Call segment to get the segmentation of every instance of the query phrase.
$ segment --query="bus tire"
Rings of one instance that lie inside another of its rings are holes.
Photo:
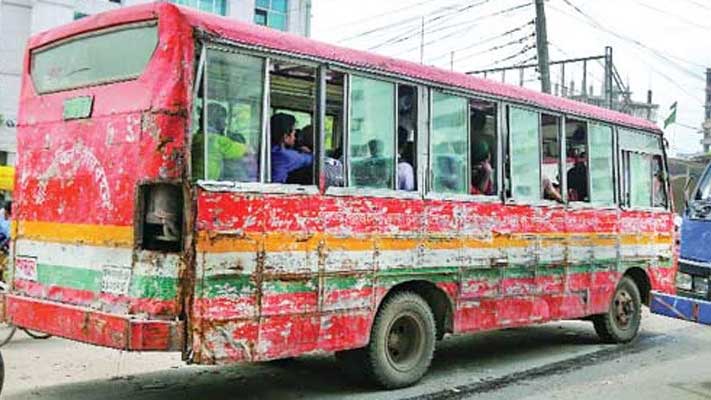
[[[639,290],[633,280],[628,277],[623,277],[617,287],[614,294],[607,313],[599,315],[593,316],[593,324],[596,332],[603,342],[610,343],[627,343],[636,338],[640,328],[642,311],[641,302],[641,298]]]
[[[33,331],[28,329],[23,329],[24,332],[29,336],[34,339],[37,339],[42,340],[50,338],[53,335],[40,332]]]
[[[394,389],[409,386],[419,381],[428,370],[434,353],[436,338],[436,326],[433,314],[427,302],[417,294],[410,292],[399,292],[386,299],[375,318],[368,346],[364,349],[372,380],[380,386],[387,389]]]
[[[1,352],[0,355],[0,394],[2,393],[2,389],[4,385],[5,371],[4,365],[4,361]]]

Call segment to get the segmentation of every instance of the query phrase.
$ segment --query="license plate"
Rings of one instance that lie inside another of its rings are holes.
[[[131,267],[108,266],[104,266],[103,270],[101,292],[116,295],[127,295],[129,290],[131,277]]]
[[[31,281],[37,281],[37,257],[17,256],[15,259],[15,279],[19,279]]]

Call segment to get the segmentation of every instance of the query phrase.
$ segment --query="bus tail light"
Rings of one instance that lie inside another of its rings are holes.
[[[164,183],[142,185],[140,193],[141,203],[140,230],[139,234],[140,240],[140,247],[147,250],[153,250],[174,252],[181,251],[183,218],[183,196],[181,188],[177,185]]]

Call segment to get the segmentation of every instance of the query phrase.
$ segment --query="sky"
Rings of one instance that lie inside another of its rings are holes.
[[[702,135],[700,131],[704,116],[705,80],[706,67],[711,68],[711,0],[546,0],[549,50],[551,61],[573,58],[604,55],[606,45],[613,47],[613,62],[623,81],[631,89],[633,101],[646,101],[648,89],[653,91],[653,102],[660,105],[657,120],[662,125],[673,102],[678,102],[677,123],[666,129],[665,134],[670,143],[671,154],[700,152]],[[421,29],[423,17],[425,21],[424,50],[424,63],[461,72],[535,62],[534,31],[535,8],[530,0],[315,0],[313,4],[312,35],[315,39],[413,61],[420,62]],[[591,62],[588,66],[587,86],[592,85],[595,94],[601,94],[604,69],[601,63]],[[565,66],[565,86],[570,88],[572,79],[576,91],[580,91],[582,80],[582,63]],[[525,86],[540,90],[537,72],[531,68],[524,76]],[[556,66],[551,66],[551,84],[561,84],[562,71]],[[508,83],[519,84],[519,75],[510,73],[505,77]],[[501,80],[501,74],[488,77]]]

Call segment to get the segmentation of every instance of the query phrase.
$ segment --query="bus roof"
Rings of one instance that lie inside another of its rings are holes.
[[[37,34],[30,39],[29,47],[33,49],[70,36],[120,24],[163,17],[167,14],[181,15],[187,24],[228,41],[246,45],[344,65],[372,72],[400,76],[433,84],[467,90],[513,102],[573,115],[655,132],[662,135],[661,129],[652,122],[623,113],[564,98],[546,94],[518,86],[500,83],[494,81],[362,51],[337,46],[268,28],[190,9],[163,2],[158,2],[123,8],[91,16],[61,27]]]

